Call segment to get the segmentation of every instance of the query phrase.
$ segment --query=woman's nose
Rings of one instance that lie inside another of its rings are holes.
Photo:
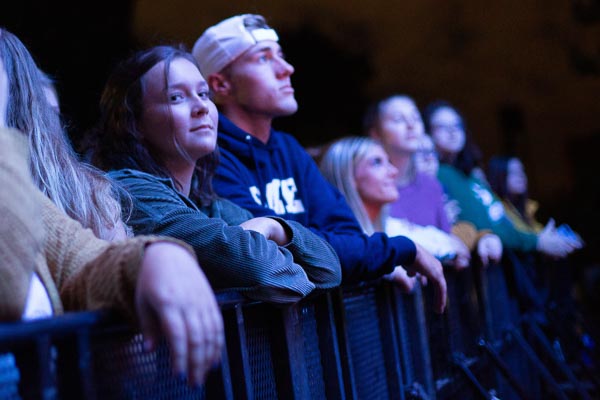
[[[208,112],[209,106],[208,102],[210,102],[210,100],[208,99],[204,99],[197,95],[194,97],[192,109],[194,114],[203,114],[207,112]]]

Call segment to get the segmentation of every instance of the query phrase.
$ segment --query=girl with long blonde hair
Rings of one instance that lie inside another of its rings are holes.
[[[30,151],[30,166],[33,180],[37,187],[68,215],[93,231],[96,236],[108,240],[120,239],[126,236],[125,227],[121,220],[121,208],[114,185],[102,172],[91,166],[80,162],[69,141],[58,112],[48,101],[45,90],[46,80],[27,49],[17,37],[0,27],[0,57],[3,61],[8,79],[9,93],[6,115],[6,126],[17,129],[27,135]]]

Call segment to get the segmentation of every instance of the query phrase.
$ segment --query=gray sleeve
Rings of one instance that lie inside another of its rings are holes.
[[[332,288],[340,285],[342,277],[340,262],[336,253],[329,243],[312,232],[299,223],[294,221],[285,220],[278,217],[269,217],[276,220],[292,233],[291,241],[284,247],[292,253],[295,261],[303,267],[310,280],[314,283],[317,288],[324,289]]]
[[[210,218],[200,211],[185,203],[176,192],[159,181],[144,177],[127,176],[119,179],[129,192],[133,200],[133,209],[129,223],[137,234],[154,234],[174,237],[188,243],[194,248],[201,266],[215,290],[222,289],[236,290],[254,299],[276,303],[288,303],[300,300],[314,289],[315,285],[310,282],[302,267],[294,262],[291,252],[268,240],[260,233],[244,230],[238,226],[230,226],[220,218]]]

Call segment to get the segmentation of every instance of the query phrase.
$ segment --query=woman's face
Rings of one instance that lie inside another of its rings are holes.
[[[424,173],[435,177],[437,174],[439,166],[439,159],[432,140],[428,135],[423,135],[419,142],[419,149],[415,153],[413,157],[417,172]]]
[[[398,171],[390,162],[386,153],[380,145],[373,145],[367,152],[356,164],[354,168],[354,173],[356,188],[359,195],[366,206],[374,206],[381,207],[386,204],[395,201],[398,197],[398,191],[396,186],[396,182]]]
[[[507,170],[507,191],[509,194],[518,195],[525,193],[527,191],[528,183],[527,177],[525,173],[524,168],[520,160],[516,158],[512,158],[508,161]]]
[[[397,151],[405,153],[414,153],[418,148],[420,138],[424,133],[424,125],[420,114],[415,104],[410,98],[398,97],[389,100],[382,104],[378,120],[378,127],[375,136],[379,138],[386,148],[392,151]]]
[[[432,114],[430,123],[431,127],[431,135],[438,152],[448,155],[456,155],[464,148],[466,139],[463,123],[461,118],[451,107],[441,107]]]
[[[160,152],[161,158],[168,163],[179,162],[195,163],[198,159],[214,151],[216,145],[218,114],[215,106],[209,98],[208,91],[208,85],[194,64],[183,58],[176,58],[171,62],[166,83],[164,72],[165,62],[160,62],[150,69],[142,78],[143,87],[142,114],[139,123],[139,129],[146,140],[151,143],[155,150]],[[176,147],[176,142],[178,143],[184,154]]]

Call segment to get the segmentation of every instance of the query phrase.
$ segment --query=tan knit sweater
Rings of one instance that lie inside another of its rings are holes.
[[[33,270],[38,273],[50,297],[54,311],[57,315],[65,310],[87,310],[105,308],[114,308],[122,312],[131,320],[135,321],[134,298],[138,272],[147,244],[158,241],[171,241],[182,245],[194,254],[190,247],[174,239],[161,237],[141,236],[118,243],[109,243],[96,238],[90,229],[86,229],[57,209],[51,201],[32,185],[27,164],[27,146],[20,132],[0,128],[0,320],[20,320],[24,307]]]

